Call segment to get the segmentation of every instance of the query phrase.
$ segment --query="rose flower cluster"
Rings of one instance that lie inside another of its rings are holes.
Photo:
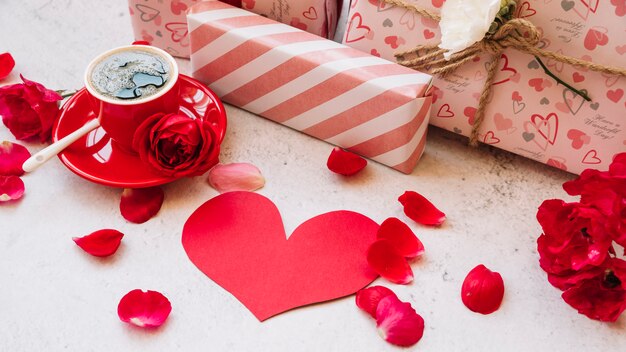
[[[576,179],[565,183],[563,187],[568,194],[581,197],[579,202],[567,203],[561,200],[547,200],[539,207],[537,218],[543,229],[543,233],[537,240],[541,268],[547,272],[549,283],[563,291],[562,298],[580,313],[592,319],[611,322],[615,322],[626,308],[626,261],[622,259],[626,245],[626,152],[615,157],[608,171],[603,172],[596,170],[587,169]]]

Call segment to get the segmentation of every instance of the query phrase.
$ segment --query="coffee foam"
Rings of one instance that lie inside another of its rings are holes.
[[[116,100],[139,99],[145,98],[154,94],[160,90],[170,78],[170,65],[167,60],[154,53],[135,49],[131,50],[113,52],[96,63],[91,71],[89,80],[93,88],[98,92],[103,95]],[[148,75],[148,77],[160,78],[153,84],[149,84],[142,86],[138,86],[133,80],[138,73]],[[117,96],[123,91],[134,94],[134,97],[131,96],[124,98]]]

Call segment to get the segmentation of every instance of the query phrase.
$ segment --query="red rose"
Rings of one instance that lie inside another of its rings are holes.
[[[139,153],[141,159],[163,174],[174,177],[201,175],[219,162],[219,144],[216,133],[211,124],[200,119],[194,119],[184,115],[158,113],[148,118],[139,126],[134,135],[133,146]]]
[[[606,232],[604,224],[606,217],[596,209],[585,206],[579,203],[566,203],[561,200],[547,200],[539,207],[537,218],[543,229],[543,233],[537,241],[541,267],[550,274],[565,276],[573,275],[575,271],[591,266],[598,266],[604,262],[612,245],[612,239]]]
[[[608,171],[603,172],[589,169],[584,171],[577,179],[565,183],[563,187],[569,195],[581,195],[581,203],[599,210],[607,217],[605,225],[608,232],[619,245],[626,246],[626,152],[616,155]]]
[[[578,312],[596,320],[613,322],[617,320],[621,314],[626,308],[626,262],[620,259],[610,258],[596,271],[597,275],[582,281],[575,286],[568,289],[562,294],[562,298],[570,305],[579,311]]]
[[[18,140],[25,140],[37,138],[42,142],[49,141],[51,134],[52,125],[58,114],[59,110],[58,103],[63,97],[54,91],[47,89],[41,84],[28,80],[21,76],[24,83],[11,85],[0,87],[0,114],[3,122]]]

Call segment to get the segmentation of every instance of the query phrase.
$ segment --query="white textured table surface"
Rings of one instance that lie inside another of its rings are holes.
[[[573,176],[511,154],[487,148],[469,149],[457,136],[431,128],[425,154],[413,175],[404,175],[373,162],[356,178],[345,179],[330,173],[324,165],[332,146],[235,108],[228,107],[229,127],[222,154],[223,162],[247,161],[258,165],[268,180],[260,193],[272,199],[281,210],[288,234],[303,220],[330,210],[346,209],[360,212],[379,222],[392,215],[407,221],[427,247],[424,258],[413,265],[416,280],[409,286],[397,286],[380,279],[374,282],[392,288],[403,300],[409,301],[427,322],[423,338],[412,351],[620,351],[626,342],[626,318],[611,325],[589,320],[565,304],[539,267],[535,241],[541,231],[535,220],[536,207],[545,199],[565,196],[559,185]],[[216,195],[203,177],[181,180],[165,187],[166,200],[158,216],[142,226],[128,223],[119,215],[120,190],[97,185],[77,177],[55,159],[24,179],[28,192],[21,201],[0,206],[0,351],[377,351],[398,349],[378,338],[373,321],[357,309],[351,297],[288,312],[261,324],[234,298],[197,270],[185,255],[180,242],[183,223],[199,205]],[[6,84],[17,81],[19,72],[54,89],[80,87],[85,66],[97,53],[133,41],[126,0],[95,1],[49,0],[1,0],[0,5],[0,52],[11,51],[18,65]],[[120,322],[116,313],[117,303],[124,293],[136,288],[159,290],[169,298],[174,308],[168,322],[156,331],[143,331]],[[480,262],[502,274],[507,289],[501,310],[489,316],[473,314],[460,301],[460,287],[466,273]],[[406,190],[415,190],[427,196],[449,216],[442,229],[424,228],[407,220],[396,198]],[[127,234],[118,253],[109,260],[97,260],[83,253],[70,239],[103,228],[115,228]],[[2,125],[0,139],[16,141]],[[44,146],[26,143],[32,153]]]

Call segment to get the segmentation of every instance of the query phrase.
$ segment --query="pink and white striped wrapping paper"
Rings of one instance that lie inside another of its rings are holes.
[[[191,60],[193,76],[206,83],[226,102],[367,157],[405,173],[411,173],[424,150],[432,97],[426,96],[432,77],[401,66],[266,18],[219,2],[205,2],[192,7],[187,15],[191,44]]]

